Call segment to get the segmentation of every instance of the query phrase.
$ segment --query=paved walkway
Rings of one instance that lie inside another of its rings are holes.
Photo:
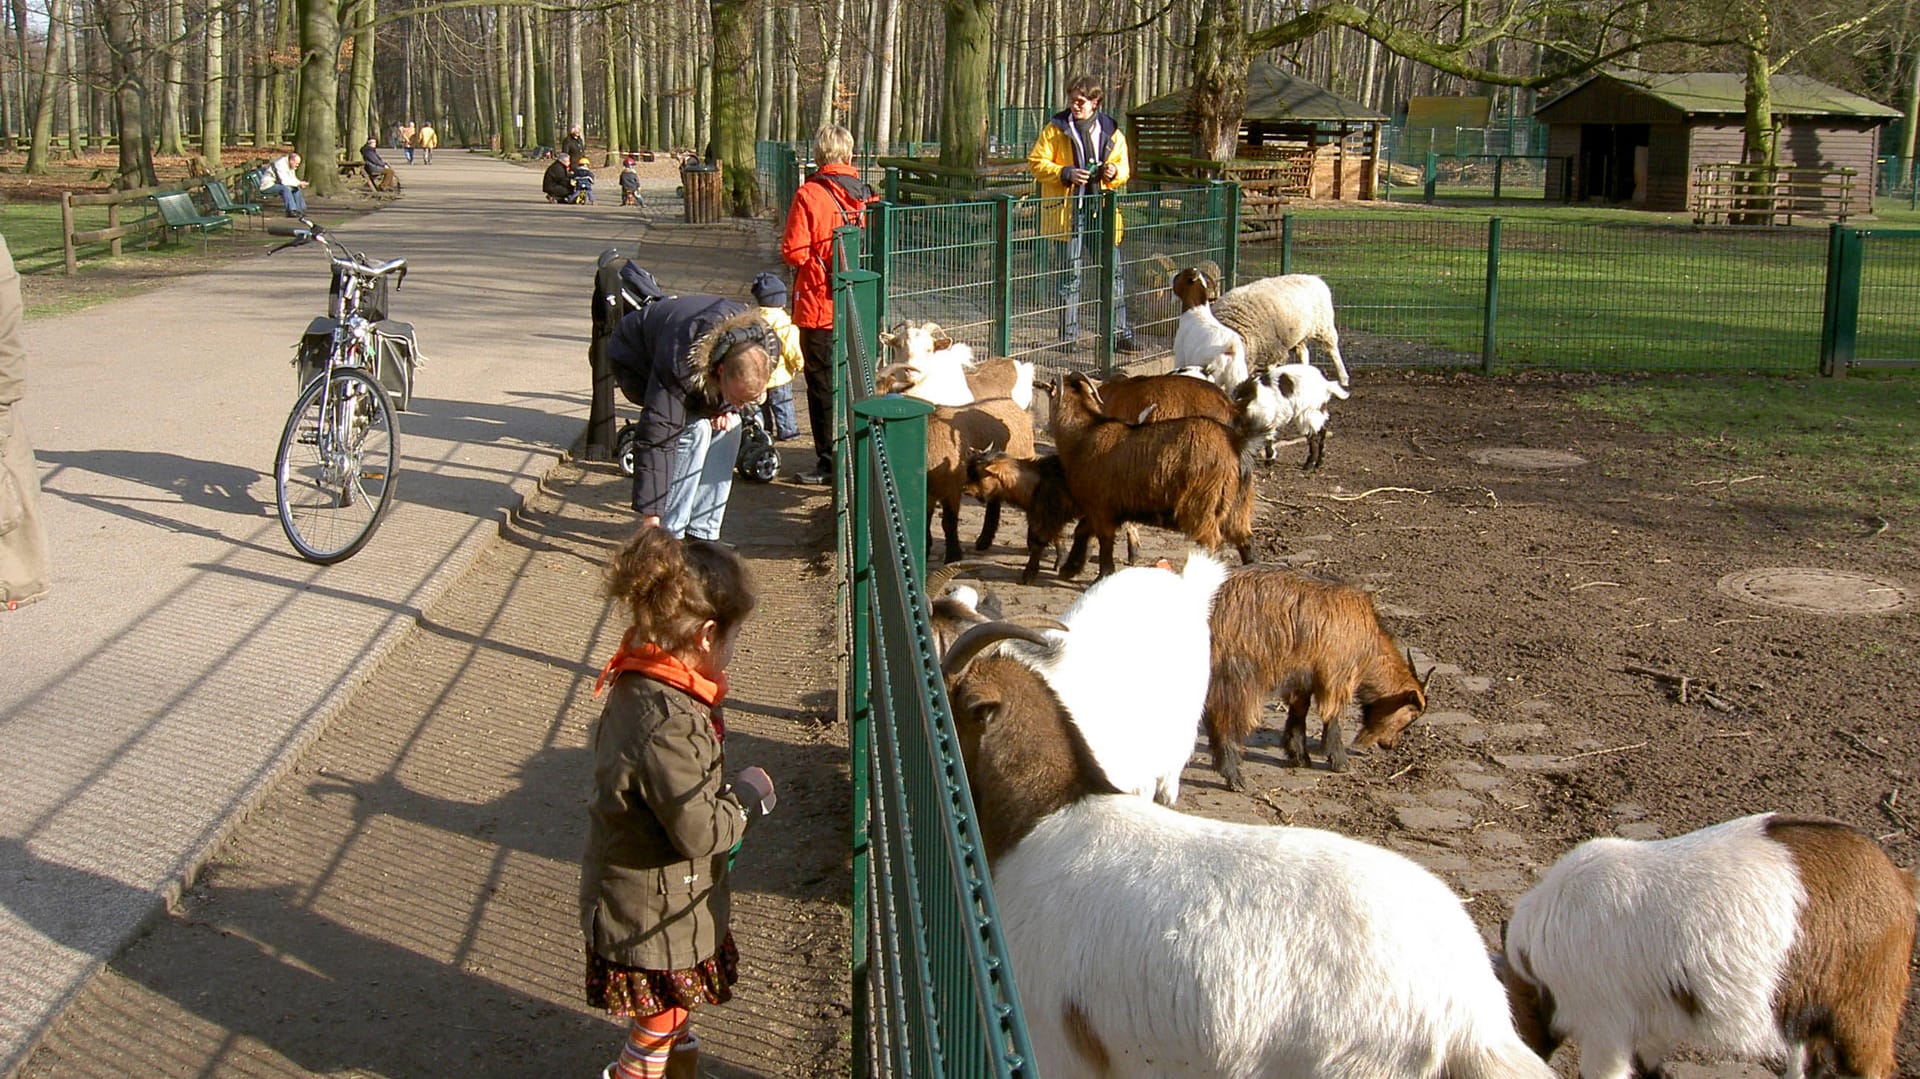
[[[339,231],[375,257],[406,256],[412,273],[393,310],[416,326],[426,355],[411,413],[401,417],[403,464],[395,509],[367,549],[338,567],[314,567],[292,554],[273,513],[273,452],[295,392],[291,343],[326,302],[326,266],[317,246],[246,261],[132,299],[27,324],[30,388],[21,410],[41,458],[55,578],[49,600],[0,618],[0,928],[0,1075],[10,1074],[64,1003],[153,917],[437,598],[459,579],[582,430],[587,410],[587,306],[596,254],[641,243],[662,280],[678,290],[744,293],[753,273],[778,263],[757,239],[731,228],[646,230],[642,217],[613,203],[567,208],[539,201],[537,172],[458,152],[442,152],[431,167],[405,168],[406,198]]]

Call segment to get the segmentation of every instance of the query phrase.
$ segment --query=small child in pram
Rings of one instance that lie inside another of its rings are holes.
[[[585,156],[573,158],[571,173],[572,190],[575,203],[593,203],[594,174]]]

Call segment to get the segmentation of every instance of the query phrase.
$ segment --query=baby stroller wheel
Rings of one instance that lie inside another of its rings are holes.
[[[778,472],[779,455],[756,409],[743,413],[742,438],[735,468],[742,477],[762,483],[771,482]]]
[[[630,422],[622,425],[616,435],[614,446],[614,455],[623,476],[633,477],[637,468],[636,455],[637,429],[635,424]]]

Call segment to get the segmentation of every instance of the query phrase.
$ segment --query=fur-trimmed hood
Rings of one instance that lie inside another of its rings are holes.
[[[725,410],[716,378],[721,357],[737,344],[750,341],[760,343],[767,353],[772,364],[777,364],[781,355],[780,341],[756,308],[748,307],[740,312],[727,316],[694,339],[688,349],[688,387],[705,401],[717,406],[716,411]]]

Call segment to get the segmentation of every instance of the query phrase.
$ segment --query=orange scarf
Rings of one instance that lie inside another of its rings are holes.
[[[726,694],[727,685],[724,674],[717,679],[711,679],[690,667],[681,659],[649,642],[633,645],[633,629],[629,628],[614,656],[608,661],[595,685],[594,694],[596,698],[619,672],[632,671],[688,694],[712,708],[711,717],[717,737],[724,738],[724,725],[719,706]]]

